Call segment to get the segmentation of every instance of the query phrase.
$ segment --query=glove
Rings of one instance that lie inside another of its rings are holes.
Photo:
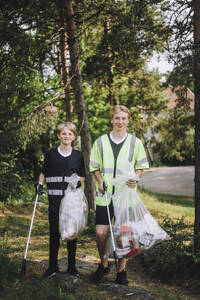
[[[43,186],[41,183],[36,182],[34,185],[36,193],[36,194],[41,195],[45,194],[44,193]]]

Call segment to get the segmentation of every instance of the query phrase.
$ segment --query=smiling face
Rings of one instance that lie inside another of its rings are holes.
[[[128,113],[127,113],[123,111],[118,111],[120,112],[115,113],[112,118],[111,121],[111,122],[113,126],[113,131],[118,132],[126,132],[128,124],[129,124],[129,118]]]
[[[75,135],[74,134],[69,128],[65,127],[61,129],[61,130],[58,134],[58,139],[59,139],[61,144],[65,146],[70,146],[75,139]]]

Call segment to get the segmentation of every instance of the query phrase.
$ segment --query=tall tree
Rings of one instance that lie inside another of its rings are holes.
[[[81,143],[84,159],[86,166],[86,173],[85,190],[87,198],[89,202],[89,207],[93,208],[94,189],[93,188],[93,180],[92,176],[89,171],[89,162],[91,147],[91,142],[89,126],[88,122],[88,118],[85,104],[83,91],[82,80],[80,70],[78,43],[77,32],[73,8],[71,0],[63,0],[63,8],[67,9],[63,11],[66,22],[67,36],[67,43],[69,48],[70,58],[70,63],[71,67],[70,74],[72,78],[72,85],[74,93],[76,104],[76,110],[78,115],[79,125],[78,129],[81,137]]]
[[[169,7],[166,14],[166,22],[170,29],[171,34],[168,36],[168,40],[166,46],[168,53],[169,61],[174,64],[173,70],[169,75],[167,82],[168,86],[170,84],[174,86],[182,86],[187,87],[193,90],[194,81],[193,78],[193,55],[192,51],[193,47],[193,0],[175,0],[170,2]]]
[[[171,7],[172,35],[173,39],[170,44],[175,47],[174,51],[171,51],[171,59],[174,60],[176,68],[173,75],[179,77],[179,82],[184,83],[190,82],[188,83],[192,86],[194,82],[195,104],[195,116],[194,120],[195,124],[195,173],[195,220],[194,224],[195,242],[195,251],[200,250],[200,245],[198,235],[200,232],[200,1],[196,0],[177,0],[172,2],[173,9]],[[180,77],[180,70],[184,74]]]
[[[162,11],[165,7],[166,1],[151,1],[150,3],[146,1],[118,1],[117,6],[115,1],[109,0],[99,15],[83,28],[85,33],[82,36],[82,74],[85,81],[92,87],[91,92],[87,99],[91,112],[89,112],[90,123],[94,117],[95,123],[100,125],[99,119],[102,118],[100,107],[102,108],[105,116],[111,104],[121,103],[128,106],[134,114],[134,131],[142,118],[142,114],[154,115],[164,107],[160,100],[165,101],[162,96],[154,92],[152,85],[147,83],[152,83],[152,77],[149,71],[149,77],[145,65],[146,61],[151,55],[154,50],[162,49],[168,30],[163,20]],[[109,124],[105,124],[101,126],[99,131],[106,132]],[[91,105],[91,99],[95,99],[94,110]],[[92,130],[93,139],[98,129]],[[104,100],[104,107],[100,105]],[[157,87],[160,92],[160,87],[158,83]]]
[[[72,100],[70,96],[70,85],[68,84],[70,80],[69,75],[69,66],[68,68],[69,62],[68,56],[67,41],[67,33],[66,22],[62,12],[62,6],[61,6],[59,11],[60,17],[60,26],[59,31],[60,39],[60,43],[58,47],[59,60],[60,64],[60,69],[63,83],[64,87],[64,97],[66,113],[66,117],[67,121],[71,122],[73,118],[72,115],[73,109]]]
[[[152,1],[149,3],[146,1],[118,1],[117,6],[115,1],[107,1],[106,6],[98,18],[94,19],[95,23],[92,24],[93,30],[88,31],[86,27],[85,42],[85,47],[87,51],[85,51],[85,66],[84,70],[89,82],[93,82],[97,81],[99,85],[105,86],[109,91],[111,84],[113,87],[115,75],[123,76],[130,72],[134,73],[142,67],[145,63],[145,59],[152,55],[153,50],[157,50],[162,48],[164,40],[167,34],[167,28],[163,20],[161,10],[157,7],[166,1]],[[93,51],[88,51],[90,49],[92,44]],[[107,82],[112,82],[109,86]],[[116,86],[114,86],[113,88],[116,90]]]
[[[109,123],[105,115],[108,110],[108,97],[112,104],[119,101],[132,107],[137,104],[139,108],[143,107],[143,99],[146,99],[144,108],[154,108],[148,103],[155,101],[154,97],[149,97],[144,90],[138,88],[138,83],[141,79],[135,75],[144,65],[145,58],[149,57],[154,49],[161,47],[166,33],[166,27],[161,14],[165,0],[152,0],[148,2],[144,0],[119,1],[111,0],[66,1],[62,0],[53,1],[15,0],[3,0],[0,10],[5,20],[6,30],[0,28],[0,36],[3,43],[0,54],[1,70],[4,69],[0,76],[3,80],[5,95],[1,94],[4,111],[11,115],[7,123],[12,123],[13,119],[17,120],[37,106],[56,96],[71,78],[74,93],[66,89],[57,99],[56,105],[60,114],[60,119],[65,119],[64,102],[68,107],[67,118],[71,118],[71,103],[75,103],[77,114],[73,114],[73,119],[77,120],[78,115],[82,144],[87,166],[91,143],[83,93],[86,95],[86,104],[90,109],[90,115],[94,121],[95,127],[90,130],[96,134],[108,129]],[[38,95],[38,88],[32,78],[36,79],[42,91]],[[135,91],[139,89],[141,93],[140,100]],[[80,69],[84,79],[84,86],[81,80]],[[8,98],[11,104],[8,111]],[[16,71],[12,77],[12,69]],[[9,80],[9,85],[7,84],[6,75]],[[58,12],[61,6],[62,13]],[[88,172],[89,179],[89,183],[91,178]],[[67,99],[70,93],[71,98]],[[32,89],[27,89],[30,85]],[[10,94],[7,98],[8,90]],[[4,118],[8,115],[4,113]]]
[[[195,223],[194,230],[196,235],[200,233],[200,1],[196,0],[193,1],[194,9],[194,70],[195,92]],[[195,246],[196,250],[200,250],[200,244],[197,238],[195,240]]]

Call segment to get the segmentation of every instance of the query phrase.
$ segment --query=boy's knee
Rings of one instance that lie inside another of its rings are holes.
[[[97,238],[100,237],[98,238],[106,237],[108,233],[109,226],[105,225],[96,225],[96,234]]]

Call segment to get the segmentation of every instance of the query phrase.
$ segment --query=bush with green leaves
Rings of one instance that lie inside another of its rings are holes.
[[[0,201],[6,201],[10,195],[16,193],[19,186],[20,178],[20,177],[16,169],[16,162],[15,160],[10,158],[8,154],[9,159],[9,163],[8,161],[1,161],[0,164]]]
[[[11,259],[8,255],[7,237],[7,233],[5,231],[0,245],[0,287],[1,291],[4,289],[8,288],[18,280],[19,280],[19,273],[18,266],[14,259]]]
[[[139,258],[143,265],[146,270],[150,276],[164,281],[170,281],[176,283],[183,282],[192,279],[199,278],[200,274],[200,258],[194,251],[194,244],[193,225],[186,222],[185,221],[183,216],[182,218],[177,220],[167,219],[164,220],[161,226],[167,231],[171,238],[171,240],[162,242],[153,247]]]
[[[191,111],[187,111],[181,108],[177,108],[172,111],[171,109],[163,118],[159,120],[159,123],[156,129],[158,136],[151,141],[154,145],[154,152],[159,154],[162,163],[170,165],[190,164],[194,164],[194,117]]]

